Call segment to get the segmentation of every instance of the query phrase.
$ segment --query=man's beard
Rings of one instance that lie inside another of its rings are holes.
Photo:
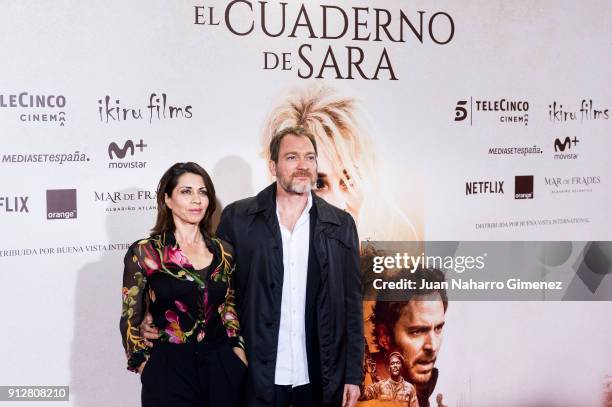
[[[432,358],[421,358],[417,359],[408,373],[410,380],[413,384],[424,384],[428,383],[431,379],[433,371],[435,367],[436,357]],[[419,364],[420,361],[427,362],[432,362],[432,368],[426,373],[418,373],[414,372],[414,366]]]
[[[308,171],[299,171],[294,173],[288,177],[281,177],[279,180],[281,187],[286,191],[292,193],[299,194],[310,193],[314,185],[315,180],[312,174]],[[310,182],[305,182],[297,181],[293,178],[300,177],[304,177],[304,176],[309,178]]]

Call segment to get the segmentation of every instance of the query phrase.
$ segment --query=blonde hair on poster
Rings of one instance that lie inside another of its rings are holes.
[[[274,134],[286,128],[298,126],[304,127],[315,136],[319,153],[318,160],[320,175],[322,171],[329,185],[317,185],[316,193],[333,204],[351,213],[356,220],[361,240],[418,240],[419,236],[409,217],[396,207],[384,190],[379,166],[376,160],[376,150],[373,142],[359,119],[358,102],[354,98],[338,95],[334,89],[325,85],[311,85],[290,91],[270,113],[264,126],[261,142],[264,149],[264,157],[269,160],[268,145]]]

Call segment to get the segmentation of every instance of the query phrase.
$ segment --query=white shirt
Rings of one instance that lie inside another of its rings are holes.
[[[275,384],[297,386],[309,383],[305,329],[306,289],[310,232],[310,216],[309,212],[312,206],[312,197],[309,193],[307,204],[291,232],[281,224],[278,207],[276,213],[281,231],[283,254],[283,267],[284,271],[280,320],[275,375]]]

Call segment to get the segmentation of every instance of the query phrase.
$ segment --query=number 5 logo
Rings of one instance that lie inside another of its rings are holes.
[[[468,114],[466,109],[465,106],[467,103],[467,101],[463,100],[462,101],[458,101],[455,110],[455,116],[454,121],[462,121],[466,119]]]

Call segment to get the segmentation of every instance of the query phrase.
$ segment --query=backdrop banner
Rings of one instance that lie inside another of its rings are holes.
[[[0,11],[0,169],[2,176],[0,199],[0,305],[4,335],[1,344],[0,399],[7,405],[47,405],[30,400],[54,399],[63,406],[135,406],[140,402],[140,377],[126,370],[118,323],[121,314],[123,258],[130,243],[147,236],[156,219],[156,187],[163,172],[175,162],[196,161],[210,173],[218,195],[215,226],[222,209],[233,201],[252,196],[274,181],[268,169],[267,145],[276,130],[299,124],[313,132],[319,146],[316,194],[353,215],[363,244],[365,357],[361,406],[382,405],[408,397],[388,392],[393,378],[407,383],[402,392],[417,391],[420,404],[440,407],[513,406],[612,406],[611,244],[612,228],[611,91],[612,6],[609,1],[444,1],[237,0],[56,2],[6,0]],[[373,281],[409,284],[412,263],[392,263],[406,255],[439,256],[449,287],[447,307],[439,299],[412,302],[408,286],[384,287],[401,296],[381,299]],[[454,292],[451,280],[503,283],[497,294]],[[484,271],[457,272],[457,256],[473,256],[473,267],[483,253]],[[510,279],[543,284],[521,295],[507,285]],[[419,318],[435,327],[430,331],[414,329]],[[43,386],[50,391],[34,394],[26,386]],[[543,283],[562,281],[560,293]]]

